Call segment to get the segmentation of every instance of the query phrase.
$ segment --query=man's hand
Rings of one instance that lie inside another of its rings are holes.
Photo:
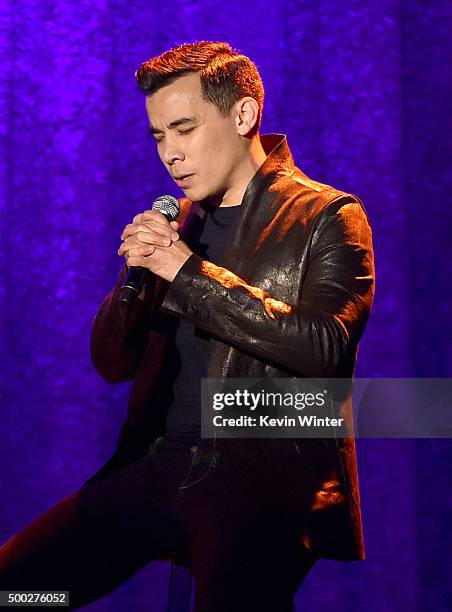
[[[125,255],[128,267],[137,266],[144,267],[168,281],[172,282],[177,273],[192,253],[188,246],[181,240],[178,233],[179,225],[177,221],[169,222],[160,211],[147,210],[135,216],[132,223],[126,226],[121,236],[123,242],[118,251],[119,256]]]

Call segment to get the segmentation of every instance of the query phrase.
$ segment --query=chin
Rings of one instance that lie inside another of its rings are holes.
[[[196,197],[193,191],[189,188],[182,190],[185,196],[189,199],[195,201],[196,199]]]
[[[200,201],[207,197],[207,196],[199,192],[192,188],[188,188],[184,190],[183,191],[185,196],[192,201]]]

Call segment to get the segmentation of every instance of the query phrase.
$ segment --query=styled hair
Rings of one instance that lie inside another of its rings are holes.
[[[258,133],[262,118],[264,95],[264,89],[261,77],[255,64],[246,56],[241,54],[227,43],[223,42],[199,41],[194,43],[188,43],[177,46],[141,64],[135,75],[138,84],[141,90],[148,95],[152,94],[180,77],[190,73],[199,73],[203,99],[214,104],[223,116],[227,116],[234,104],[243,97],[250,96],[257,101],[259,108],[258,118],[255,125],[249,134],[253,135]]]

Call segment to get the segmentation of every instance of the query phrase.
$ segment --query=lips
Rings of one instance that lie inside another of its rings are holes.
[[[173,177],[178,186],[183,187],[181,188],[188,186],[194,174],[184,174],[186,175],[181,175],[175,176]]]

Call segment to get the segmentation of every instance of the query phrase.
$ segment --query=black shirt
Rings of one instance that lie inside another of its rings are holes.
[[[191,444],[197,444],[200,439],[200,402],[201,378],[207,377],[207,366],[210,336],[191,322],[182,318],[179,324],[176,335],[176,346],[180,359],[180,368],[173,388],[174,398],[168,410],[167,421],[166,437]],[[240,213],[241,205],[226,207],[219,207],[207,213],[198,239],[190,244],[190,248],[201,257],[222,266],[224,253],[232,226]]]

